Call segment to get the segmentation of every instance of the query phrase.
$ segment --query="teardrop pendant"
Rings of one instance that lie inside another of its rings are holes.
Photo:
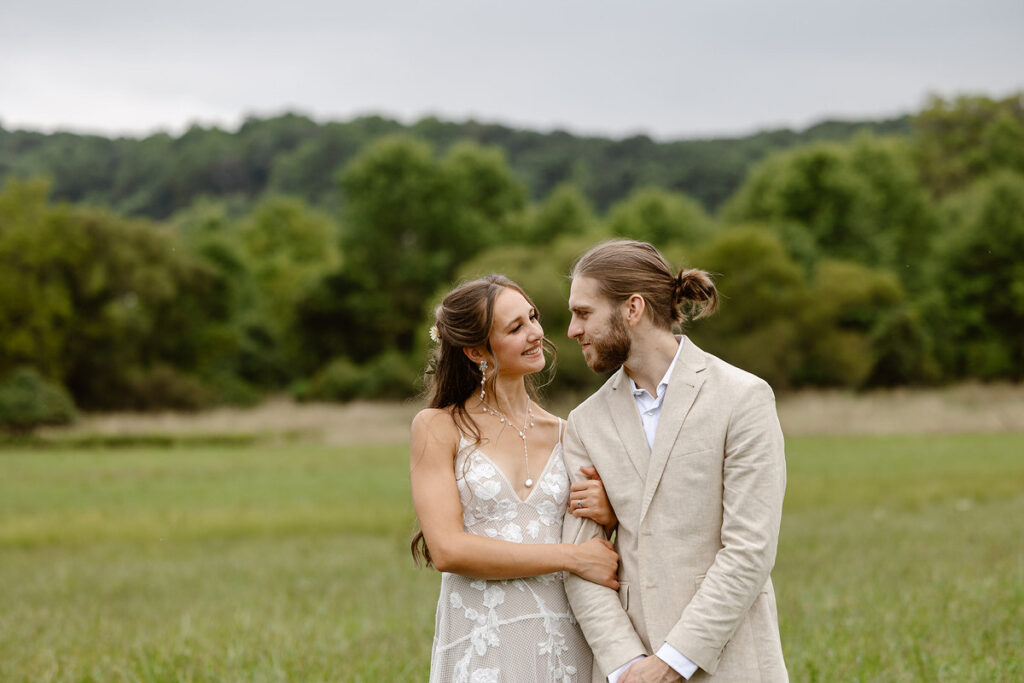
[[[485,394],[482,386],[480,400],[485,411],[489,414],[499,419],[500,424],[511,426],[522,440],[523,448],[523,454],[527,473],[529,473],[529,458],[527,436],[527,429],[534,427],[534,420],[531,405],[527,401],[526,414],[526,419],[521,430],[517,425],[513,423],[500,411],[491,407],[485,400]],[[534,484],[534,480],[529,475],[524,482],[525,488],[531,488]],[[481,370],[482,375],[486,367],[482,365]]]

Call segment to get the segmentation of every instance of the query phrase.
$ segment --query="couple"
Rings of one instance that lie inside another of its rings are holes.
[[[663,256],[648,243],[620,240],[597,245],[572,268],[569,336],[580,342],[587,365],[596,372],[617,371],[563,422],[533,402],[531,377],[545,367],[545,340],[536,308],[518,285],[497,275],[460,285],[443,299],[431,333],[438,345],[428,405],[412,422],[410,468],[413,501],[422,530],[413,541],[413,552],[443,572],[431,661],[430,681],[468,683],[555,681],[628,683],[677,680],[787,681],[770,573],[775,557],[785,483],[784,448],[772,391],[765,382],[698,349],[688,338],[672,334],[686,313],[694,319],[714,312],[718,296],[712,281],[700,270],[673,272]]]

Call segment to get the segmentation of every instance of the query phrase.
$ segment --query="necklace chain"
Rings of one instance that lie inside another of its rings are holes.
[[[529,462],[526,432],[534,425],[534,420],[532,412],[532,407],[528,400],[526,414],[526,421],[521,429],[514,423],[502,412],[496,408],[492,408],[485,400],[481,399],[481,402],[486,412],[491,415],[498,418],[502,424],[507,424],[515,430],[522,441],[527,476],[524,485],[528,488],[532,487],[534,482],[530,475]]]

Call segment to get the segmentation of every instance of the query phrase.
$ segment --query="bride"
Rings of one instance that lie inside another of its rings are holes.
[[[560,450],[563,421],[545,411],[532,398],[532,375],[545,368],[545,340],[535,306],[518,285],[499,274],[464,284],[450,292],[437,309],[431,335],[437,345],[430,381],[429,407],[418,414],[412,422],[410,466],[412,497],[421,528],[412,542],[413,555],[443,572],[431,657],[430,682],[472,683],[548,681],[563,683],[591,680],[592,654],[571,613],[560,573],[566,571],[617,590],[617,555],[608,541],[596,538],[580,546],[560,543],[562,519],[568,505],[573,515],[591,518],[610,530],[617,524],[595,471],[571,488]]]

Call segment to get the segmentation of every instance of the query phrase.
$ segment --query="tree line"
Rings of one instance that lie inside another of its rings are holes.
[[[648,181],[603,208],[579,183],[560,182],[538,197],[504,148],[469,139],[441,145],[405,131],[391,131],[362,146],[328,183],[334,202],[268,191],[241,205],[231,196],[193,198],[161,220],[57,196],[57,180],[9,175],[0,193],[0,378],[31,368],[89,409],[199,408],[220,402],[250,402],[271,391],[288,390],[301,399],[403,398],[416,392],[426,356],[432,310],[440,295],[458,280],[499,270],[519,281],[536,300],[547,332],[559,347],[557,389],[587,391],[599,380],[586,369],[575,343],[566,338],[568,273],[574,259],[597,241],[621,235],[653,242],[676,264],[712,271],[724,298],[719,313],[688,331],[702,347],[769,380],[778,391],[809,386],[857,388],[979,379],[1024,380],[1024,95],[998,100],[981,97],[937,98],[910,119],[910,133],[893,137],[862,131],[850,140],[809,142],[771,153],[748,169],[741,182],[713,213],[702,200]],[[186,176],[175,179],[182,188],[205,180]],[[146,175],[122,180],[146,186]],[[626,160],[608,174],[629,172]]]
[[[22,177],[46,176],[52,179],[51,196],[56,200],[105,206],[118,213],[163,220],[203,198],[218,197],[228,201],[235,212],[246,211],[263,196],[283,194],[299,198],[315,207],[336,212],[344,198],[337,190],[338,175],[361,151],[382,136],[403,134],[429,142],[439,154],[465,141],[503,148],[509,165],[533,201],[542,199],[562,183],[573,183],[600,212],[640,187],[657,186],[686,194],[712,210],[738,188],[749,166],[772,152],[808,142],[848,140],[859,132],[907,135],[910,117],[858,122],[826,121],[799,132],[783,129],[734,138],[656,142],[642,135],[619,140],[577,136],[561,131],[542,133],[477,122],[456,123],[427,118],[410,125],[377,116],[321,124],[297,113],[268,118],[248,118],[235,132],[195,125],[179,136],[160,133],[141,138],[111,138],[62,132],[50,134],[0,128],[0,178],[13,174]]]

